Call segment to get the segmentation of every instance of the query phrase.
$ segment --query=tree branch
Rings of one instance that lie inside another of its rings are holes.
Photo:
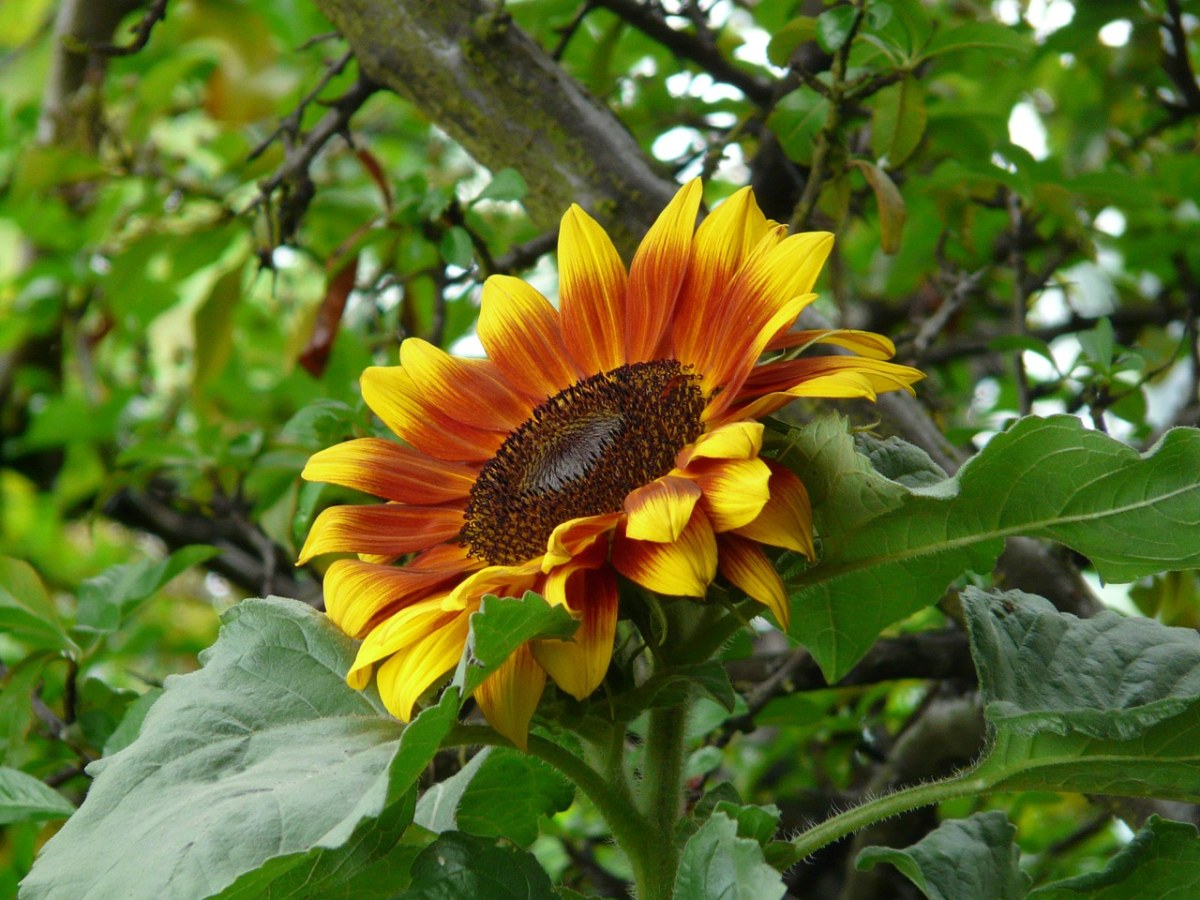
[[[521,172],[530,188],[524,203],[534,223],[546,230],[557,227],[561,215],[574,201],[585,207],[607,227],[620,251],[631,254],[647,227],[674,194],[674,187],[645,156],[623,124],[564,72],[537,44],[503,14],[480,0],[396,3],[391,0],[317,0],[318,7],[342,31],[366,75],[413,103],[417,109],[461,144],[476,160],[494,171],[509,166]]]
[[[672,28],[660,9],[649,3],[641,3],[636,0],[596,0],[595,5],[610,10],[628,24],[663,46],[679,57],[691,61],[716,80],[736,87],[758,106],[769,107],[775,103],[775,88],[771,83],[736,66],[722,55],[716,45],[697,36]]]

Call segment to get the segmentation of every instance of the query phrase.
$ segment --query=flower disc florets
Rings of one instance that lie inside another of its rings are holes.
[[[665,359],[631,364],[584,379],[546,400],[509,437],[481,471],[470,493],[461,539],[472,555],[493,564],[512,564],[541,555],[555,526],[569,519],[619,511],[629,492],[671,471],[677,452],[702,433],[701,415],[706,404],[696,376],[676,360]]]

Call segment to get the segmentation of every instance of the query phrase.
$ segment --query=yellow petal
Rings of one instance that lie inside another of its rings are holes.
[[[800,553],[810,560],[816,560],[812,536],[812,512],[807,492],[799,478],[783,465],[767,462],[771,475],[769,485],[770,497],[760,513],[752,522],[735,530],[737,534],[761,543],[785,548]]]
[[[654,358],[666,326],[676,305],[676,299],[689,264],[692,240],[703,191],[701,181],[697,178],[682,187],[657,219],[642,241],[630,267],[626,312],[626,362],[638,362]]]
[[[572,205],[563,218],[559,234],[558,252],[560,305],[565,345],[581,371],[591,374],[616,369],[625,363],[625,298],[627,275],[616,249],[602,227],[578,205]]]
[[[337,560],[330,565],[323,580],[323,590],[327,615],[348,636],[361,638],[372,622],[382,616],[422,599],[460,577],[462,572],[472,567],[473,562],[464,557],[458,564],[434,569],[380,565],[354,560]]]
[[[702,360],[701,349],[710,338],[717,305],[722,299],[723,290],[742,266],[752,250],[768,232],[769,226],[755,200],[752,190],[748,187],[740,190],[721,203],[701,224],[695,234],[691,261],[677,304],[677,310],[670,330],[674,357],[686,363],[697,364]]]
[[[400,346],[401,365],[409,374],[416,388],[431,403],[457,421],[483,429],[498,430],[508,433],[529,418],[533,407],[529,399],[520,397],[506,382],[494,361],[456,357],[421,339],[408,337]]]
[[[509,566],[497,565],[488,566],[466,577],[449,594],[447,600],[448,604],[465,607],[475,604],[485,595],[508,596],[520,597],[531,588],[540,571],[541,563],[540,558]]]
[[[359,647],[354,663],[347,674],[347,682],[356,689],[363,689],[370,680],[371,670],[378,661],[386,659],[438,634],[448,627],[452,628],[460,611],[446,612],[437,598],[429,598],[405,608],[381,622],[370,631]]]
[[[421,695],[456,666],[463,652],[467,636],[469,613],[462,611],[452,617],[429,635],[397,652],[379,667],[376,680],[380,695],[390,713],[404,721],[411,720],[413,707]]]
[[[476,688],[474,696],[489,724],[523,751],[527,751],[529,724],[544,690],[546,674],[534,658],[528,644],[521,644],[503,664]]]
[[[770,351],[794,348],[804,348],[816,344],[833,344],[853,351],[863,357],[883,360],[891,358],[895,353],[894,343],[885,336],[871,332],[849,329],[835,329],[833,330],[810,330],[793,332],[787,331],[776,335],[767,345],[766,349]]]
[[[489,356],[503,372],[507,381],[538,404],[573,383],[578,374],[569,358],[564,342],[558,313],[538,291],[518,278],[494,274],[484,283],[477,333]]]
[[[565,521],[554,528],[547,540],[547,550],[542,562],[542,571],[549,573],[551,569],[568,561],[588,548],[614,530],[620,520],[619,512],[601,515],[581,517]]]
[[[565,566],[552,572],[547,581],[547,597],[553,591],[562,594],[582,622],[570,640],[539,640],[532,643],[532,651],[537,661],[562,690],[581,700],[590,695],[605,678],[611,659],[618,615],[618,597],[616,581],[611,570],[606,566],[595,568]]]
[[[681,469],[686,468],[693,459],[749,459],[757,457],[761,450],[764,427],[759,421],[737,421],[721,425],[701,435],[697,440],[680,451],[676,458],[676,466]]]
[[[377,438],[360,438],[335,445],[314,454],[308,461],[301,475],[308,481],[331,483],[366,492],[385,499],[416,505],[435,504],[467,497],[475,481],[475,471],[463,464],[436,459],[391,441]]]
[[[297,566],[318,555],[333,552],[367,553],[385,555],[400,554],[424,549],[456,535],[462,527],[463,513],[461,509],[442,507],[420,507],[395,504],[379,504],[362,506],[340,506],[328,508],[320,513],[313,524],[297,561]]]
[[[783,630],[787,630],[790,620],[790,605],[785,587],[775,567],[755,542],[730,534],[718,535],[719,559],[719,571],[729,582],[769,609]]]
[[[394,433],[425,454],[439,459],[455,461],[482,461],[490,459],[506,436],[501,432],[478,429],[455,421],[428,404],[414,385],[410,375],[401,366],[391,367],[368,367],[360,376],[360,385],[365,402]]]
[[[703,493],[701,504],[715,532],[724,532],[746,525],[758,516],[769,499],[770,470],[761,459],[710,460],[697,463],[695,472],[689,470],[687,474],[696,481]]]
[[[666,595],[704,597],[717,569],[717,552],[715,536],[707,518],[700,509],[696,509],[678,541],[670,543],[634,540],[618,533],[613,543],[612,564],[619,572],[647,589]]]
[[[630,538],[643,541],[671,542],[677,540],[689,521],[693,510],[701,495],[701,489],[693,482],[676,476],[666,475],[627,494],[624,503],[624,509],[627,515],[626,535]]]

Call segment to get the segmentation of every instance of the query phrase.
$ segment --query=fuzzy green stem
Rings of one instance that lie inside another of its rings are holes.
[[[643,886],[661,880],[657,831],[651,824],[630,802],[627,784],[612,785],[583,760],[555,743],[531,734],[528,739],[528,752],[555,768],[584,793],[606,821],[616,842],[630,859],[638,889],[638,898],[668,898],[669,894],[652,894]],[[477,745],[510,747],[512,743],[488,726],[460,725],[453,727],[442,743],[443,747]],[[674,878],[673,864],[669,875]]]
[[[686,704],[652,709],[644,751],[642,791],[642,811],[655,836],[654,868],[645,882],[639,881],[639,898],[646,900],[668,900],[672,897],[674,881],[678,864],[678,851],[674,838],[682,807],[685,730],[687,711]]]
[[[914,786],[885,795],[845,811],[804,832],[792,840],[792,852],[785,861],[788,866],[800,861],[826,846],[853,832],[890,817],[955,798],[983,793],[990,787],[990,782],[976,773],[969,772],[950,778]]]

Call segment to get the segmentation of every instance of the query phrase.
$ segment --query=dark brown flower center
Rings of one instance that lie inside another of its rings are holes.
[[[461,539],[472,555],[493,564],[512,564],[542,555],[552,530],[567,519],[619,511],[627,493],[671,471],[676,453],[702,433],[701,416],[705,403],[696,375],[676,360],[655,360],[625,366],[587,378],[556,394],[535,409],[531,417],[510,434],[491,460],[484,465],[470,493]]]

